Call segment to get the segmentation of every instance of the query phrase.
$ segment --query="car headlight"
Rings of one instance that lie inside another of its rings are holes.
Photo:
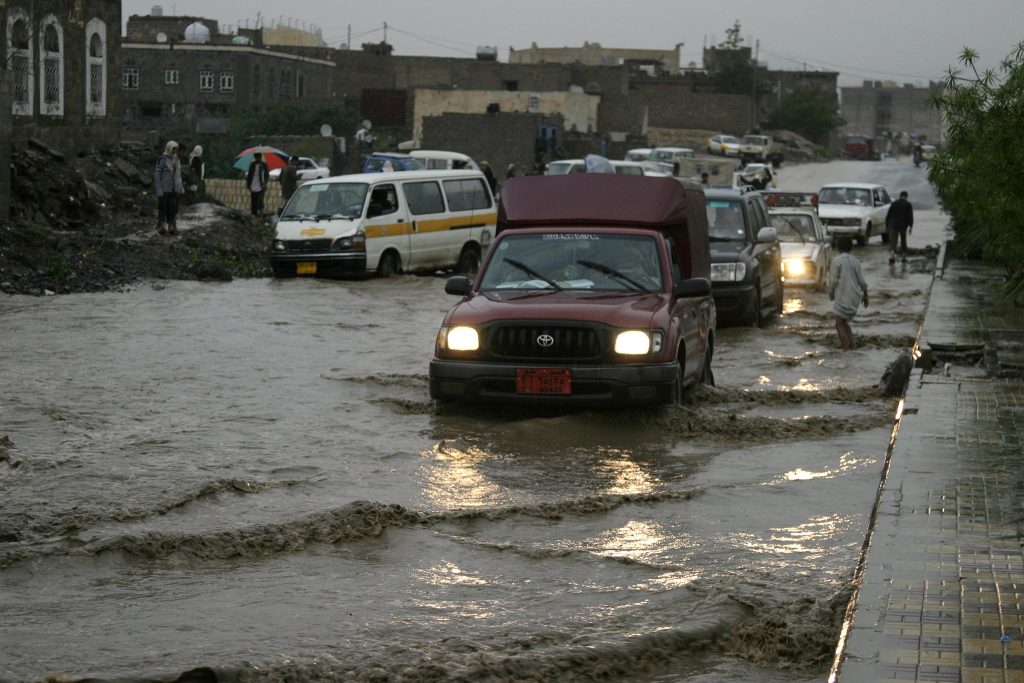
[[[620,332],[616,337],[614,347],[616,353],[624,355],[644,355],[650,353],[652,348],[652,336],[649,332],[640,330],[631,330]]]
[[[274,251],[281,252],[286,251],[286,243],[282,240],[274,240],[272,244],[272,248]]]
[[[437,345],[439,349],[445,349],[453,351],[474,351],[479,349],[479,334],[474,328],[466,326],[442,327],[439,331],[437,339]]]
[[[786,259],[783,264],[784,273],[789,276],[801,276],[807,273],[809,269],[809,265],[805,259],[794,259]]]
[[[744,280],[746,273],[746,264],[742,262],[734,262],[730,263],[725,263],[711,264],[711,278],[712,282],[738,282]]]

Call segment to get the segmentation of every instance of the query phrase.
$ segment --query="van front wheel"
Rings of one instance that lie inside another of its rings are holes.
[[[388,278],[399,273],[399,263],[397,254],[389,251],[382,255],[378,266],[377,273],[380,278]]]

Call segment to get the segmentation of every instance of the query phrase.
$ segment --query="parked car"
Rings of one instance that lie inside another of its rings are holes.
[[[670,166],[683,159],[693,159],[696,155],[693,149],[680,147],[658,147],[653,149],[649,157],[649,161],[665,163],[670,165]]]
[[[783,207],[769,209],[769,216],[779,239],[782,255],[782,270],[784,285],[811,286],[820,291],[824,291],[832,259],[832,245],[814,208]]]
[[[411,150],[408,155],[421,161],[425,169],[432,170],[458,170],[463,169],[480,170],[478,164],[468,155],[456,152],[433,150]]]
[[[874,234],[881,234],[883,242],[889,242],[885,224],[885,218],[892,200],[885,187],[874,183],[835,183],[825,185],[818,191],[818,213],[829,236],[834,237],[843,235],[853,237],[859,245],[864,246]]]
[[[367,156],[363,168],[364,173],[374,172],[397,171],[424,170],[424,165],[422,161],[404,153],[378,152],[374,152]]]
[[[624,157],[624,160],[629,161],[647,161],[651,155],[652,149],[650,148],[636,148],[627,151]]]
[[[711,252],[711,271],[712,291],[719,314],[724,318],[731,318],[744,324],[757,326],[761,324],[765,311],[781,314],[784,300],[781,249],[776,230],[771,223],[766,203],[759,192],[740,189],[711,188],[705,191],[709,240]]]
[[[316,179],[325,178],[330,177],[330,170],[325,166],[321,166],[314,159],[307,157],[298,157],[297,174],[299,182]],[[278,168],[270,171],[269,176],[271,180],[278,180],[283,169]]]
[[[584,159],[566,159],[550,162],[546,166],[544,175],[565,175],[586,172],[586,163]],[[635,175],[644,175],[644,164],[640,162],[613,160],[609,160],[610,165],[614,168],[616,174]]]
[[[712,136],[708,139],[707,150],[708,154],[713,154],[738,157],[740,154],[740,142],[736,137],[722,134]]]
[[[454,267],[458,272],[474,272],[495,231],[496,207],[488,185],[481,171],[418,171],[353,174],[309,181],[300,186],[284,208],[276,225],[269,258],[275,277],[361,275],[374,274],[384,278],[398,273]]]
[[[461,297],[441,323],[429,372],[430,395],[439,401],[528,403],[534,405],[611,406],[682,401],[684,389],[697,383],[713,384],[712,364],[717,318],[709,280],[709,252],[703,194],[698,186],[671,178],[643,178],[613,174],[570,174],[559,176],[532,176],[511,178],[502,189],[498,233],[476,278],[453,277],[446,283],[446,292]]]

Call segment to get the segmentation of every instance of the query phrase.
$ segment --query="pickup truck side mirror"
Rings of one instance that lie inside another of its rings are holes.
[[[756,241],[759,243],[771,243],[777,241],[777,230],[773,227],[767,226],[762,228],[758,231]]]
[[[448,279],[445,286],[445,293],[452,295],[464,296],[470,293],[472,286],[471,280],[465,276],[453,276]]]
[[[709,280],[705,278],[691,278],[677,283],[674,287],[673,293],[676,297],[683,298],[693,298],[711,296],[711,284]]]

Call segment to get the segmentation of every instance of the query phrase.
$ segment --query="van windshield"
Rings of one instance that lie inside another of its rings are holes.
[[[367,183],[314,183],[305,183],[298,188],[282,212],[281,220],[305,220],[352,219],[361,217],[369,186]]]
[[[657,242],[653,237],[599,233],[554,232],[539,234],[510,235],[498,243],[480,280],[480,291],[531,290],[574,290],[616,292],[646,292],[662,290],[664,281]]]

